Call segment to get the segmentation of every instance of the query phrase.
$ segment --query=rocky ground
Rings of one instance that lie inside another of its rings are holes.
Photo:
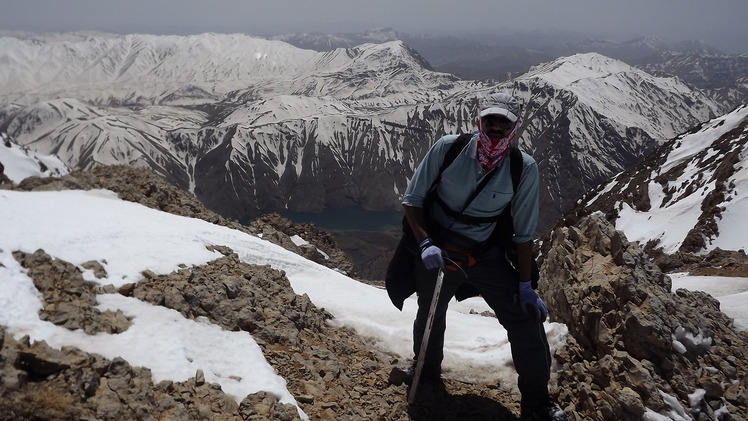
[[[704,293],[669,293],[669,278],[661,271],[667,259],[660,255],[658,268],[637,245],[629,243],[602,218],[591,215],[564,227],[558,227],[544,244],[543,280],[541,291],[556,321],[568,324],[571,337],[555,357],[560,369],[553,381],[553,394],[574,420],[640,420],[645,407],[657,410],[669,409],[663,392],[686,405],[685,411],[695,420],[718,419],[716,415],[730,411],[721,420],[745,420],[748,416],[748,334],[734,330],[731,321],[718,311],[718,303]],[[31,276],[46,302],[40,317],[70,329],[82,329],[88,333],[125,331],[130,323],[122,314],[95,310],[96,294],[122,294],[172,308],[191,318],[204,317],[226,329],[249,331],[263,350],[269,363],[288,381],[288,387],[306,413],[314,420],[515,420],[518,413],[517,398],[502,384],[469,384],[447,377],[443,384],[425,388],[414,406],[407,405],[407,387],[389,378],[394,367],[404,367],[409,363],[375,350],[364,338],[331,322],[331,316],[304,296],[295,295],[282,271],[242,263],[230,249],[215,244],[224,257],[203,266],[186,267],[165,276],[144,272],[142,281],[117,288],[84,282],[79,268],[40,252],[14,254]],[[153,383],[149,370],[73,349],[52,350],[44,343],[29,343],[27,338],[15,339],[0,329],[0,420],[102,419],[195,419],[298,420],[297,410],[262,392],[238,400],[224,394],[218,385],[206,383],[200,371],[189,381]],[[201,218],[257,235],[356,277],[355,265],[337,247],[331,236],[312,226],[296,226],[272,214],[243,226],[210,212],[192,198],[144,170],[121,167],[104,167],[88,172],[76,172],[61,179],[29,179],[16,186],[7,183],[2,187],[27,190],[108,188],[124,198],[175,214]],[[689,256],[672,257],[669,265],[696,270],[744,273],[745,254],[725,253],[690,263]],[[674,350],[674,343],[688,333],[699,332],[712,339],[712,346]],[[703,388],[706,399],[688,408],[688,394]],[[298,246],[291,238],[297,234],[311,244]],[[86,266],[101,271],[94,261]]]
[[[501,413],[513,420],[513,396],[497,387],[465,384],[447,379],[443,388],[426,395],[421,403],[409,408],[406,399],[406,386],[389,384],[389,376],[392,369],[405,363],[391,356],[374,352],[366,342],[349,329],[330,326],[331,316],[311,303],[307,297],[295,295],[283,273],[267,267],[243,264],[229,249],[218,248],[226,257],[198,267],[187,268],[168,275],[144,274],[144,281],[119,288],[101,287],[83,280],[80,270],[68,263],[52,259],[42,251],[31,254],[16,253],[16,257],[28,271],[45,300],[44,319],[71,329],[80,328],[91,334],[126,330],[130,322],[121,314],[100,312],[94,308],[96,293],[118,293],[174,309],[190,318],[204,317],[228,330],[249,331],[261,347],[267,359],[288,382],[288,388],[311,419],[387,420],[434,419],[434,413],[452,414],[455,419],[491,419],[492,414]],[[0,419],[54,419],[81,418],[117,420],[126,419],[298,419],[296,408],[278,403],[274,397],[264,394],[251,395],[239,403],[222,393],[218,385],[205,383],[199,372],[190,382],[153,384],[149,370],[131,366],[121,359],[112,361],[73,349],[53,350],[44,343],[29,344],[27,337],[17,341],[5,335],[0,352],[0,377],[4,386],[0,406]],[[487,404],[475,407],[471,404],[481,400]]]

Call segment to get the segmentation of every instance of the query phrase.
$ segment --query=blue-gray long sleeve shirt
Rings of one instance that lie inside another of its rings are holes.
[[[508,154],[497,163],[497,172],[463,213],[475,217],[490,217],[499,215],[511,200],[515,236],[514,243],[521,243],[531,241],[536,228],[539,211],[539,176],[536,161],[530,156],[522,152],[523,160],[523,171],[517,191],[513,198],[513,188]],[[436,190],[443,201],[453,210],[459,212],[485,175],[477,156],[477,135],[473,135],[471,139],[457,156],[451,165],[444,170]],[[458,136],[448,135],[439,139],[427,153],[417,168],[407,187],[402,202],[403,206],[422,207],[428,191],[436,177],[447,152]],[[435,203],[429,209],[426,217],[435,222],[441,227],[458,233],[479,242],[487,240],[494,228],[495,223],[487,223],[472,225],[453,220],[442,208],[439,204]]]

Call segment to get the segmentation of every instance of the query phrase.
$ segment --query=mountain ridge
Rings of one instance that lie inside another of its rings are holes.
[[[707,56],[723,54],[720,50],[698,40],[673,41],[650,36],[645,36],[623,41],[619,41],[563,31],[530,31],[522,33],[479,31],[473,32],[466,30],[447,35],[433,34],[411,34],[386,28],[355,33],[338,33],[334,34],[316,33],[285,34],[272,37],[300,47],[322,51],[334,48],[347,47],[367,42],[380,42],[400,39],[421,53],[436,70],[454,74],[463,79],[488,79],[503,81],[525,72],[534,65],[561,57],[582,53],[594,52],[624,61],[633,66],[644,66],[662,61],[657,57],[668,54],[677,54],[683,56]],[[673,73],[682,77],[682,73]]]
[[[678,259],[679,255],[691,253],[704,254],[721,250],[732,250],[744,254],[746,247],[743,233],[735,232],[731,227],[739,221],[746,205],[745,193],[748,180],[746,154],[748,142],[748,106],[739,106],[732,111],[693,128],[656,148],[650,156],[587,193],[566,217],[571,221],[592,212],[602,212],[613,224],[633,241],[639,241],[659,266],[671,270],[678,267],[688,267],[692,259]]]
[[[330,72],[347,73],[349,78],[361,74],[376,75],[390,60],[405,60],[399,66],[402,70],[417,69],[426,62],[400,41],[364,45],[321,53],[297,48],[286,43],[242,34],[226,35],[212,33],[190,36],[117,35],[107,34],[97,35],[73,33],[61,38],[49,36],[28,40],[0,36],[0,44],[6,71],[0,71],[0,95],[10,98],[17,103],[28,103],[41,98],[63,98],[71,96],[98,105],[137,105],[174,103],[197,104],[219,100],[248,98],[271,89],[301,95],[327,95],[325,80]],[[333,92],[340,98],[366,97],[372,93],[354,95],[357,89],[342,90]],[[454,77],[429,73],[438,85],[449,84]],[[169,99],[183,89],[191,89],[195,99],[187,102],[188,96]],[[418,79],[420,75],[404,75],[398,90],[411,83],[406,77]],[[375,83],[368,88],[380,94],[388,94],[386,90],[377,91]],[[401,76],[392,71],[390,81],[397,81]],[[34,69],[24,75],[15,69]],[[416,65],[406,63],[412,58]]]

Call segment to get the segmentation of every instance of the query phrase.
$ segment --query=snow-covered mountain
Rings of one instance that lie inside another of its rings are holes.
[[[679,252],[704,252],[720,248],[724,250],[746,250],[748,234],[737,228],[748,211],[748,106],[743,105],[727,114],[711,120],[663,144],[647,159],[621,173],[580,201],[577,212],[603,211],[630,240],[635,240],[668,254]]]
[[[53,155],[40,155],[31,150],[27,147],[20,146],[11,138],[7,134],[0,132],[0,182],[4,177],[15,183],[19,183],[24,179],[31,176],[42,177],[60,177],[69,173],[69,168],[57,157]]]
[[[366,30],[359,33],[332,33],[316,32],[292,33],[276,35],[270,39],[283,41],[295,46],[302,48],[320,51],[327,51],[339,48],[348,48],[367,43],[379,43],[402,40],[407,42],[406,40],[408,36],[391,28],[382,28],[378,29]]]
[[[547,227],[589,189],[637,161],[645,151],[691,127],[726,111],[726,107],[674,78],[655,77],[618,61],[592,53],[562,58],[538,67],[503,86],[459,80],[451,75],[429,71],[421,57],[398,41],[321,52],[299,49],[282,42],[244,36],[208,34],[186,37],[163,37],[139,35],[69,34],[62,36],[0,37],[0,82],[0,128],[40,154],[55,154],[74,169],[106,164],[149,166],[227,217],[241,218],[278,210],[319,211],[329,208],[359,206],[373,210],[398,209],[399,198],[417,162],[435,139],[446,133],[472,131],[476,113],[475,94],[495,90],[511,90],[527,102],[522,145],[537,158],[543,175],[544,213],[540,228]]]
[[[674,78],[655,77],[620,61],[592,53],[562,58],[536,67],[505,86],[511,89],[528,104],[525,112],[526,130],[522,137],[523,147],[532,154],[538,163],[542,177],[541,205],[547,222],[551,223],[572,207],[574,202],[590,189],[638,161],[652,148],[718,113],[721,106]]]
[[[650,61],[651,57],[661,54],[721,54],[719,50],[703,42],[694,40],[682,41],[672,41],[650,36],[645,36],[622,42],[606,39],[589,39],[577,44],[569,44],[555,47],[562,51],[595,52],[622,60],[630,64],[637,64]]]

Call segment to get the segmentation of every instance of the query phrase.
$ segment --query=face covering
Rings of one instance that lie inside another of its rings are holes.
[[[521,119],[518,119],[510,133],[506,136],[502,138],[492,138],[487,135],[482,127],[480,118],[478,122],[479,132],[479,136],[477,145],[478,157],[484,172],[488,172],[497,162],[506,155],[509,150],[511,141],[516,137],[519,128],[521,124]]]

